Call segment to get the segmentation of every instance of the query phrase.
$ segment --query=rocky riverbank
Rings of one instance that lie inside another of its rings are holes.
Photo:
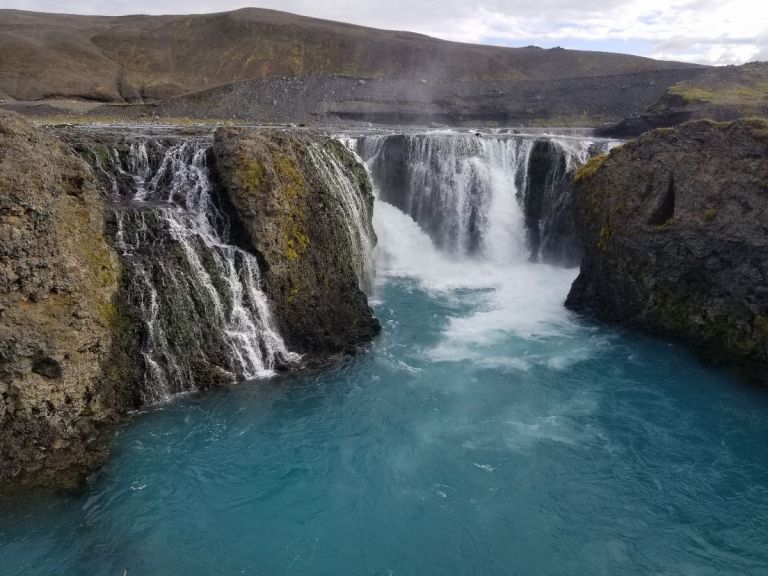
[[[581,272],[569,293],[567,307],[608,321],[682,339],[703,352],[709,360],[729,363],[763,382],[768,382],[768,233],[764,218],[768,205],[768,122],[761,120],[740,120],[732,123],[692,122],[675,129],[656,130],[592,160],[576,174],[576,196],[585,252]]]

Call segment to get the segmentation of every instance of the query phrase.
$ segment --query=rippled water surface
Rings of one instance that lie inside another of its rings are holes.
[[[182,397],[133,417],[116,434],[111,462],[76,496],[33,495],[0,500],[0,574],[17,575],[363,575],[768,575],[768,394],[703,365],[679,346],[650,338],[611,331],[569,315],[561,306],[575,271],[528,264],[502,266],[450,261],[439,254],[412,220],[381,202],[376,208],[380,274],[373,301],[384,331],[371,350],[332,370],[247,383],[204,395]]]
[[[768,570],[768,396],[701,365],[678,347],[643,337],[631,337],[580,324],[565,314],[523,319],[521,331],[505,324],[504,309],[493,309],[498,290],[429,286],[415,279],[389,278],[378,287],[376,309],[385,331],[371,351],[332,371],[242,385],[210,394],[183,398],[135,417],[115,437],[113,459],[79,496],[2,500],[0,547],[3,574],[152,574],[394,574],[765,574]],[[562,285],[566,272],[542,268],[529,273],[527,284]]]

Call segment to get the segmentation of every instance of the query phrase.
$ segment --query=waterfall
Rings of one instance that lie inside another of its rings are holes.
[[[373,256],[373,251],[375,243],[375,236],[370,224],[372,218],[371,207],[367,204],[365,196],[361,194],[358,188],[358,183],[351,178],[349,169],[342,165],[338,157],[318,143],[311,143],[308,148],[309,155],[314,165],[324,182],[328,183],[342,213],[341,218],[346,224],[345,231],[355,255],[355,271],[360,283],[360,287],[365,293],[370,293],[374,281],[375,271]]]
[[[393,135],[369,135],[346,139],[345,143],[357,152],[369,168],[379,199],[395,206],[415,220],[441,250],[455,257],[480,259],[497,264],[505,264],[528,260],[578,265],[581,250],[573,219],[570,184],[573,171],[586,161],[592,153],[609,149],[611,142],[577,137],[561,137],[509,134],[480,134],[437,132]]]
[[[266,298],[260,287],[260,270],[255,256],[229,243],[229,220],[220,207],[208,168],[209,141],[191,139],[168,143],[138,140],[127,146],[112,149],[106,161],[99,161],[97,168],[111,182],[116,220],[116,245],[130,278],[129,297],[133,308],[143,323],[142,346],[144,368],[143,403],[162,401],[175,394],[213,385],[217,382],[262,376],[299,360],[298,355],[289,352],[274,326]]]

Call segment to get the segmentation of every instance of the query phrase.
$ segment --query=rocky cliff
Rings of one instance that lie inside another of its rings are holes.
[[[123,319],[115,301],[121,279],[119,261],[104,232],[104,202],[85,163],[68,151],[57,139],[35,129],[13,115],[0,112],[0,483],[12,477],[45,481],[55,475],[59,480],[100,463],[106,454],[98,430],[126,405],[131,372],[126,363]]]
[[[370,251],[375,240],[372,228],[373,195],[371,185],[363,166],[338,142],[326,137],[295,133],[241,129],[220,129],[215,134],[214,152],[219,178],[239,220],[244,245],[257,254],[262,270],[264,287],[269,297],[281,333],[291,349],[315,358],[351,351],[377,334],[380,326],[373,316],[363,290],[371,281]]]
[[[768,205],[768,122],[761,120],[742,120],[724,125],[701,120],[673,129],[656,130],[588,162],[576,175],[576,194],[585,252],[580,274],[573,285],[565,305],[574,310],[587,313],[602,319],[682,339],[699,348],[712,360],[728,362],[768,383],[768,229],[764,220]]]

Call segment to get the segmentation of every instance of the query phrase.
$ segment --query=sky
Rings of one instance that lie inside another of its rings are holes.
[[[304,15],[381,28],[418,32],[449,40],[508,46],[533,45],[630,53],[655,58],[721,65],[768,59],[768,0],[603,0],[596,2],[567,0],[370,0],[255,0],[248,2],[225,0],[166,0],[162,2],[146,0],[0,0],[0,8],[13,8],[38,11],[112,15],[135,14],[177,14],[216,12],[251,6],[276,9]]]

